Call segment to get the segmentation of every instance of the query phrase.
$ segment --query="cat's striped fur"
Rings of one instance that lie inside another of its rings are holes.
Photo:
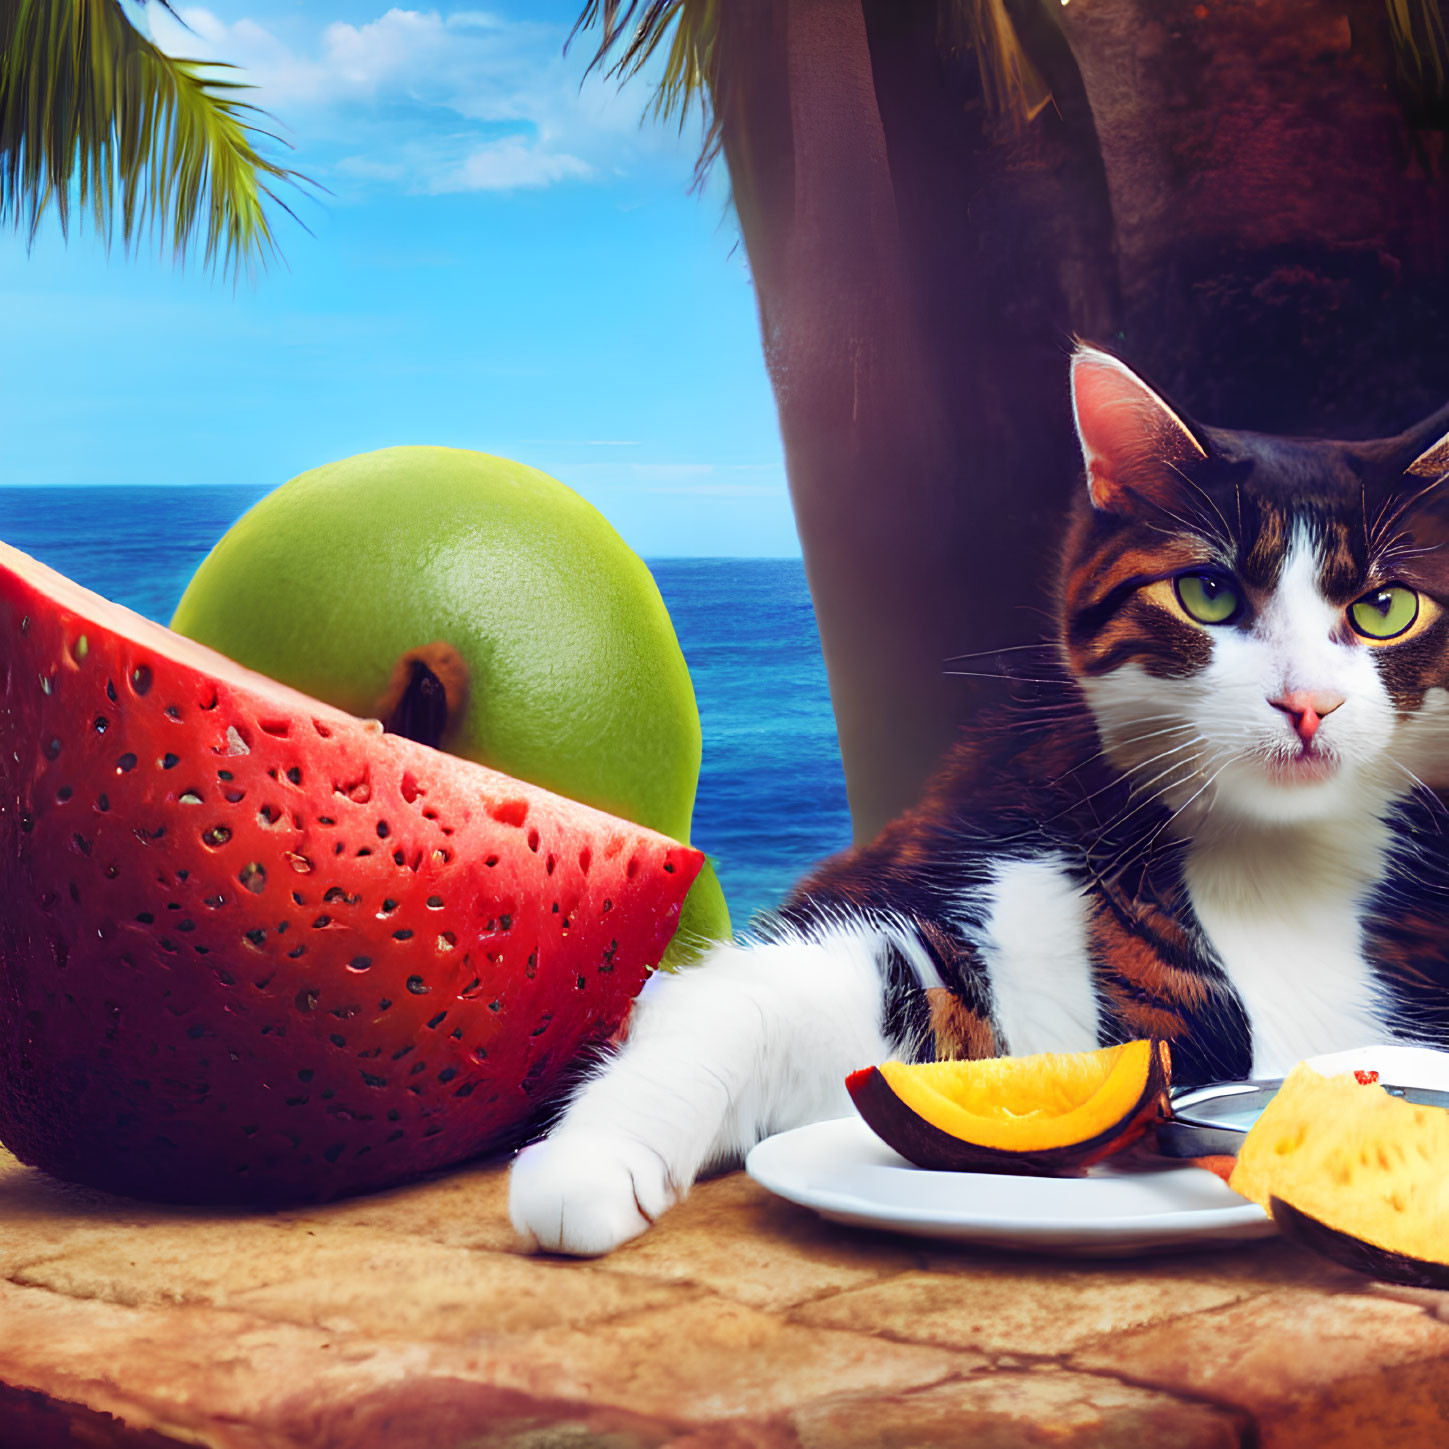
[[[1013,704],[954,747],[920,803],[868,845],[823,864],[753,940],[719,948],[700,968],[647,986],[622,1049],[580,1090],[552,1134],[515,1163],[511,1204],[515,1224],[542,1247],[601,1252],[643,1229],[709,1165],[734,1160],[763,1134],[848,1110],[844,1074],[878,1059],[1076,1050],[1147,1035],[1170,1038],[1179,1083],[1279,1071],[1302,1056],[1394,1037],[1449,1042],[1449,816],[1438,792],[1449,780],[1449,488],[1449,410],[1396,440],[1352,444],[1246,435],[1189,424],[1114,357],[1084,347],[1074,356],[1071,385],[1088,478],[1064,545],[1056,639],[1016,672]],[[1413,620],[1389,640],[1365,635],[1354,620],[1395,620],[1412,595]]]

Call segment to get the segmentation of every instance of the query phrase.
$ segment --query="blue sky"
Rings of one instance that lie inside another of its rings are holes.
[[[699,129],[641,121],[648,88],[583,77],[592,35],[561,52],[581,0],[505,0],[484,10],[395,8],[334,0],[216,0],[207,8],[177,5],[190,34],[153,5],[137,13],[166,50],[239,64],[295,149],[290,160],[331,194],[291,198],[312,234],[278,215],[283,261],[240,285],[157,257],[153,245],[130,257],[77,228],[66,245],[48,224],[27,255],[23,236],[0,234],[0,481],[11,483],[276,483],[319,463],[393,443],[438,443],[500,453],[539,466],[581,491],[645,556],[798,554],[752,290],[721,167],[702,196],[689,191]]]

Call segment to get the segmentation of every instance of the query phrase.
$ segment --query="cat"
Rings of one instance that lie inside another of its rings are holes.
[[[1449,838],[1440,791],[1449,775],[1449,408],[1395,439],[1345,443],[1234,432],[1192,423],[1114,355],[1080,344],[1070,362],[1070,392],[1086,472],[1062,549],[1056,638],[1042,650],[1003,716],[966,734],[947,756],[920,803],[869,844],[825,862],[752,937],[716,947],[700,966],[647,983],[621,1047],[575,1094],[549,1137],[524,1149],[511,1168],[510,1213],[516,1229],[543,1250],[603,1253],[643,1231],[708,1168],[733,1164],[764,1135],[852,1110],[842,1081],[851,1070],[885,1060],[1081,1051],[1150,1034],[1171,1040],[1176,1084],[1277,1074],[1307,1055],[1384,1040],[1449,1041]]]

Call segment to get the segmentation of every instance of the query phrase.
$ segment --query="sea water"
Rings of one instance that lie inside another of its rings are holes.
[[[800,560],[662,559],[649,561],[689,665],[701,716],[704,750],[692,841],[713,858],[737,928],[779,901],[801,873],[820,858],[849,844],[850,824],[834,724],[811,604]],[[211,544],[266,490],[232,486],[192,485],[172,487],[0,487],[0,537],[104,596],[164,623]]]

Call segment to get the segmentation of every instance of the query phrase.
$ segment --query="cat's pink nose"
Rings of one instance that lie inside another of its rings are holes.
[[[1324,718],[1345,703],[1345,695],[1332,691],[1294,690],[1269,700],[1270,705],[1288,715],[1297,734],[1304,744],[1310,743]]]

